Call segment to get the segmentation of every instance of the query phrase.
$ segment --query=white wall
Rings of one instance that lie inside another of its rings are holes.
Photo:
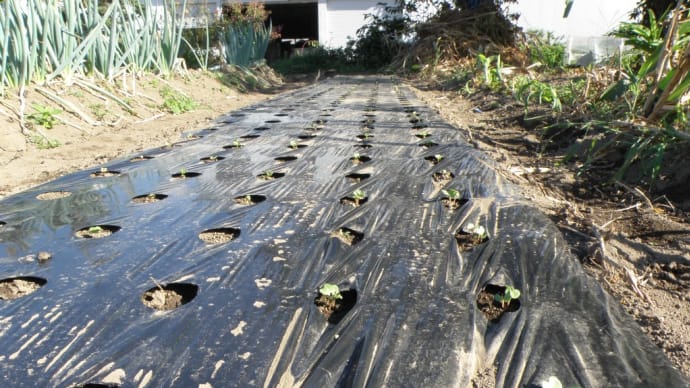
[[[575,0],[569,16],[564,20],[563,16],[565,1],[561,0],[519,0],[518,4],[510,6],[510,11],[517,11],[521,15],[517,24],[526,29],[537,29],[555,32],[558,35],[568,37],[588,37],[605,35],[618,25],[622,21],[627,20],[630,12],[638,0]]]
[[[374,13],[380,8],[380,0],[319,0],[319,39],[321,44],[328,47],[344,47],[348,41],[348,37],[354,38],[358,29],[365,24],[365,14]],[[322,8],[324,8],[325,20],[322,17]]]

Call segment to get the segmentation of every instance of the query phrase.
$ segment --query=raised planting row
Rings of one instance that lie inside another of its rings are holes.
[[[0,374],[15,386],[81,386],[92,384],[131,386],[472,386],[473,378],[489,369],[494,386],[537,386],[553,377],[567,386],[681,386],[687,383],[597,283],[586,277],[552,222],[520,198],[492,167],[492,162],[464,141],[463,132],[446,124],[395,79],[380,77],[338,77],[220,117],[215,124],[176,143],[67,176],[0,202],[0,347]]]

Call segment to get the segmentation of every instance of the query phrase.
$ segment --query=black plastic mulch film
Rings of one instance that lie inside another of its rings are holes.
[[[83,386],[89,384],[141,387],[306,386],[468,387],[478,371],[496,365],[496,387],[536,387],[553,375],[565,386],[600,387],[688,387],[688,383],[598,283],[587,277],[554,224],[526,201],[492,168],[492,161],[463,141],[462,132],[444,122],[395,79],[379,77],[338,77],[220,117],[216,125],[169,147],[154,149],[87,171],[75,173],[0,201],[0,296],[0,379],[14,386]],[[521,290],[519,305],[491,322],[478,308],[477,297],[486,285],[511,286]],[[314,302],[323,283],[337,284],[352,307],[328,321]],[[456,233],[477,231],[469,225],[485,227],[487,238],[469,249],[457,242]],[[454,189],[461,194],[454,210],[445,195]],[[441,171],[451,180],[434,182]],[[366,197],[355,202],[355,190]]]

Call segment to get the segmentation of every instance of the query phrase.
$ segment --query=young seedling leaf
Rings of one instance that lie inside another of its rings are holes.
[[[343,298],[339,288],[338,285],[333,284],[329,283],[324,283],[320,289],[319,288],[319,293],[322,295],[338,300]]]

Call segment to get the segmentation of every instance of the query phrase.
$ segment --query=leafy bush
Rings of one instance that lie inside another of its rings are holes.
[[[362,66],[356,63],[352,51],[348,49],[328,49],[320,46],[307,50],[303,55],[295,56],[289,58],[276,60],[271,65],[278,73],[287,74],[314,73],[314,72],[333,69],[340,73],[349,73],[365,70]]]
[[[165,99],[162,105],[162,108],[173,114],[179,114],[190,111],[196,108],[198,105],[193,99],[169,87],[164,87],[160,92],[161,96]]]
[[[361,66],[372,69],[379,69],[391,63],[395,57],[410,47],[410,43],[405,41],[404,37],[412,34],[413,23],[409,13],[409,6],[403,1],[398,1],[392,6],[384,6],[381,12],[366,15],[368,23],[357,30],[357,38],[348,42],[348,48],[354,55],[355,62]]]
[[[527,32],[527,43],[525,48],[528,54],[531,63],[539,62],[549,69],[554,69],[561,68],[565,61],[566,48],[561,39],[550,32],[532,30]]]

